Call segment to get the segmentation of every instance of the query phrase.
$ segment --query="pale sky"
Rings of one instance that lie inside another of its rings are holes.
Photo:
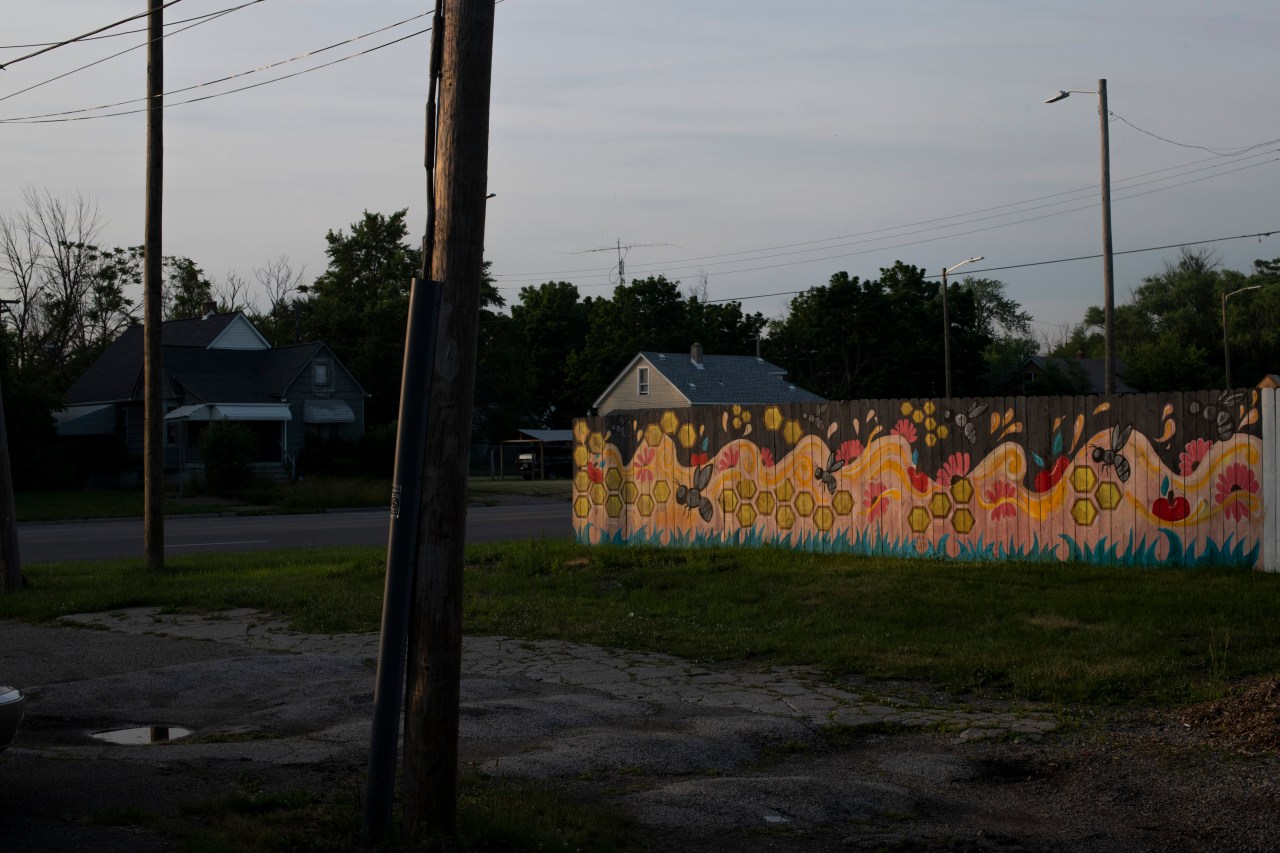
[[[788,297],[765,296],[823,284],[839,269],[870,279],[899,258],[934,273],[976,254],[987,259],[959,270],[1002,279],[1048,336],[1102,300],[1101,260],[999,269],[1101,252],[1098,98],[1088,92],[1045,106],[1058,89],[1093,90],[1106,77],[1112,114],[1110,123],[1116,302],[1178,254],[1177,249],[1122,255],[1131,250],[1280,230],[1280,123],[1275,114],[1280,8],[1271,0],[1085,0],[1053,4],[1036,0],[905,0],[901,2],[713,0],[505,0],[496,7],[487,253],[510,301],[520,285],[568,279],[586,295],[608,295],[616,276],[616,252],[573,254],[622,242],[628,278],[662,273],[689,286],[706,273],[710,299],[742,298],[745,309],[779,317]],[[419,241],[425,219],[422,144],[428,41],[425,35],[299,77],[188,105],[177,103],[310,68],[426,28],[429,16],[306,59],[167,98],[164,252],[192,257],[216,281],[286,255],[312,279],[326,267],[324,235],[372,212],[410,208],[411,242]],[[65,47],[0,71],[0,213],[19,210],[24,184],[67,198],[81,192],[100,207],[105,246],[142,243],[145,119],[142,114],[60,123],[15,123],[6,120],[142,98],[146,90],[144,48],[22,94],[13,93],[144,41],[136,34]],[[170,37],[166,55],[166,89],[172,91],[285,60],[431,11],[428,0],[266,0]],[[27,44],[71,37],[147,9],[144,0],[6,0],[0,44]],[[1254,259],[1280,257],[1279,236],[1210,243],[1227,268],[1248,271]],[[237,6],[237,0],[186,0],[166,10],[169,22]],[[0,63],[30,51],[4,48]]]

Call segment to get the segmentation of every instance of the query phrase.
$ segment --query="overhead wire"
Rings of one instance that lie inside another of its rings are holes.
[[[0,63],[0,71],[20,62],[28,60],[68,45],[81,41],[105,31],[135,20],[147,17],[156,11],[165,9],[182,1],[183,0],[171,0],[157,7],[147,11],[98,28],[84,34],[62,41],[47,45],[35,51],[4,63]]]
[[[1280,142],[1280,138],[1266,141],[1246,146],[1220,146],[1212,147],[1179,142],[1165,137],[1140,127],[1113,111],[1109,111],[1110,116],[1138,132],[1174,146],[1191,149],[1202,150],[1223,157],[1236,156],[1270,145]]]
[[[250,2],[234,7],[191,17],[167,22],[163,25],[167,28],[206,18],[218,16],[227,12],[234,11],[257,2],[263,2],[263,0],[252,0]],[[101,40],[148,32],[148,28],[139,28],[113,33],[82,37],[76,41],[83,42]],[[42,42],[38,43],[4,45],[0,45],[0,50],[12,50],[45,47],[49,47],[59,44],[58,42]]]
[[[152,42],[144,42],[40,82],[0,97],[1,102],[41,87],[79,72],[119,57],[135,50],[148,46]],[[194,21],[190,25],[166,34],[160,38],[166,39],[187,31],[191,29],[252,5],[263,2],[265,0],[251,0],[244,4],[187,20]],[[136,101],[146,101],[148,98],[141,98]]]
[[[263,72],[318,55],[345,45],[354,43],[433,14],[427,11],[363,34],[359,35],[273,63],[197,84],[168,91],[162,95],[166,98],[183,93],[224,83],[254,74]],[[0,124],[22,124],[53,123],[59,121],[86,120],[132,114],[146,111],[146,107],[135,110],[93,115],[83,115],[135,103],[144,103],[150,99],[144,97],[84,108],[0,119]],[[313,67],[306,71],[275,78],[270,82],[275,82],[323,68],[336,63],[332,62]],[[386,47],[429,31],[429,27],[379,47]],[[206,97],[177,102],[166,106],[180,105],[210,99]],[[228,90],[213,97],[241,91],[256,86],[251,86]],[[343,58],[341,61],[370,53],[379,48],[375,48]],[[18,92],[0,99],[2,101],[22,92]],[[33,86],[21,91],[29,91]],[[140,45],[128,50],[136,49]]]

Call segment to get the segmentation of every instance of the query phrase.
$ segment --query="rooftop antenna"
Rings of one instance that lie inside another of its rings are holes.
[[[624,247],[620,241],[618,237],[613,247],[606,246],[599,248],[570,253],[579,255],[609,251],[617,251],[617,277],[616,284],[626,284],[625,269],[625,256],[632,248],[670,246],[671,244],[664,243],[648,244],[631,244]]]

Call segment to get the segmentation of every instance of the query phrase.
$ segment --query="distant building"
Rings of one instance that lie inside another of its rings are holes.
[[[165,427],[164,467],[168,471],[201,469],[200,440],[211,421],[233,421],[245,424],[258,439],[253,458],[259,470],[291,473],[295,457],[311,437],[359,438],[364,433],[364,389],[323,341],[274,348],[242,313],[214,314],[211,309],[202,317],[164,322],[161,327],[162,390]],[[141,470],[144,438],[143,328],[135,325],[121,334],[64,394],[64,408],[55,414],[57,433],[70,439],[96,441],[102,453],[116,458],[102,458],[102,468],[123,472],[126,480]]]
[[[741,405],[822,402],[823,398],[787,381],[785,369],[758,357],[708,355],[703,353],[701,345],[694,343],[689,353],[639,352],[594,402],[593,407],[600,416],[621,409],[671,408],[708,405]]]
[[[1105,359],[1078,357],[1074,359],[1045,356],[1032,356],[1025,359],[1014,374],[1000,388],[1000,393],[1023,396],[1028,395],[1087,394],[1100,395],[1105,393]],[[1136,393],[1137,389],[1130,386],[1124,381],[1126,366],[1122,359],[1116,359],[1116,393]]]

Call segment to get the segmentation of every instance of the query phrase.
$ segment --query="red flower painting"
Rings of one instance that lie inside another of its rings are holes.
[[[904,418],[899,420],[895,426],[891,429],[891,434],[903,436],[909,443],[915,443],[917,436],[917,431],[916,426],[909,420]]]
[[[1246,492],[1251,495],[1260,491],[1260,485],[1256,478],[1253,470],[1244,464],[1233,463],[1219,476],[1215,489],[1215,501],[1222,506],[1225,514],[1233,520],[1238,521],[1251,516],[1251,503],[1246,496],[1237,496],[1236,492]]]
[[[854,461],[860,456],[864,448],[860,440],[856,439],[850,439],[842,442],[834,457],[839,461],[847,463]]]
[[[594,483],[602,483],[604,478],[604,472],[602,467],[596,466],[594,462],[588,461],[587,466],[587,471],[590,481]]]
[[[775,464],[775,459],[772,450],[767,447],[762,447],[760,450],[760,459],[762,464],[766,467],[773,467]]]
[[[992,483],[990,488],[985,491],[984,495],[988,503],[994,504],[991,513],[991,520],[996,521],[1013,517],[1017,514],[1016,497],[1017,491],[1015,486],[1007,481],[997,480]]]
[[[717,461],[717,469],[722,471],[737,466],[740,456],[740,450],[736,447],[728,447]]]
[[[655,451],[651,448],[645,447],[637,452],[633,462],[633,476],[636,481],[641,482],[649,482],[653,480],[655,476],[653,470],[648,467],[653,461],[655,457]]]
[[[876,481],[868,484],[864,492],[863,501],[864,508],[867,512],[868,521],[874,520],[887,511],[888,499],[884,497],[887,488],[882,482]]]
[[[950,455],[944,464],[938,471],[936,479],[940,486],[949,487],[957,480],[967,476],[970,470],[971,460],[970,454],[966,452],[957,452]]]
[[[1179,456],[1179,470],[1182,477],[1193,473],[1208,453],[1212,445],[1211,441],[1202,438],[1198,438],[1187,443],[1183,452]]]

